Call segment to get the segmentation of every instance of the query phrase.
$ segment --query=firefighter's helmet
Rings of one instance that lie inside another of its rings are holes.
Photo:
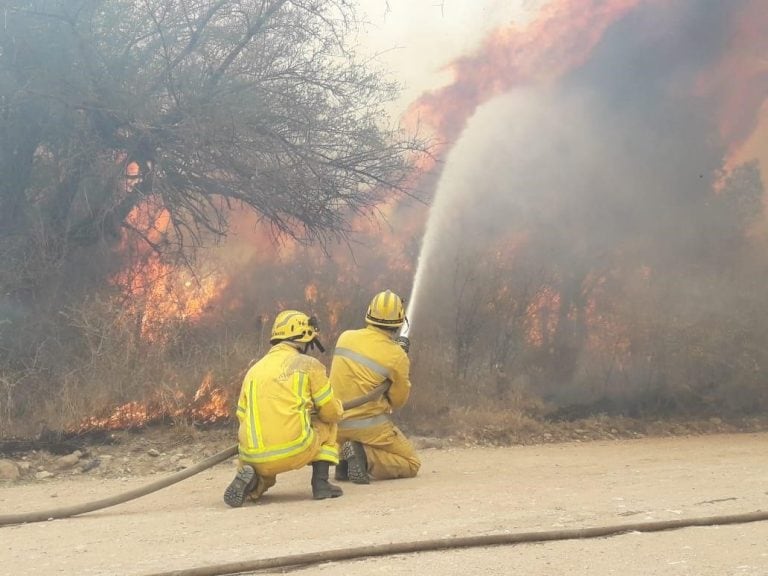
[[[290,341],[294,342],[307,343],[311,342],[317,338],[318,330],[318,324],[316,318],[307,316],[305,313],[294,310],[286,310],[281,312],[276,317],[272,329],[270,342],[275,343],[279,341]]]
[[[385,328],[397,328],[403,325],[405,318],[405,312],[402,299],[396,294],[390,290],[386,290],[375,295],[371,301],[365,317],[366,322],[373,325]]]

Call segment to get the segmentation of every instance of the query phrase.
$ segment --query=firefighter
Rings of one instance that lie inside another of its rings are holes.
[[[345,331],[340,335],[335,349],[330,372],[331,386],[341,401],[346,402],[363,396],[382,384],[388,384],[389,388],[379,397],[359,407],[346,411],[339,425],[338,440],[342,447],[340,464],[336,467],[335,480],[351,480],[358,484],[368,484],[371,477],[376,480],[415,477],[420,467],[420,461],[409,441],[390,419],[390,414],[405,405],[408,400],[411,387],[409,376],[408,339],[396,335],[405,320],[403,300],[389,289],[374,296],[365,315],[366,328]]]
[[[275,319],[270,340],[272,346],[265,356],[251,367],[244,378],[237,406],[239,458],[238,472],[224,493],[224,502],[231,507],[241,507],[246,499],[256,500],[268,489],[274,485],[278,474],[300,468],[310,463],[313,469],[311,482],[313,499],[335,498],[342,495],[342,489],[328,482],[329,466],[338,463],[337,424],[343,413],[342,404],[334,394],[322,363],[306,353],[315,345],[322,351],[316,320],[299,311],[287,310],[279,313]]]

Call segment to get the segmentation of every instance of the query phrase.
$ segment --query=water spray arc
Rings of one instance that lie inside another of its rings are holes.
[[[437,248],[438,225],[441,220],[440,216],[443,206],[441,190],[442,186],[438,185],[433,203],[428,215],[425,232],[419,253],[410,297],[406,303],[406,315],[407,321],[400,330],[400,336],[408,338],[411,327],[417,309],[417,305],[423,297],[426,264],[433,256]]]
[[[413,287],[411,292],[411,296],[406,303],[406,310],[405,314],[406,320],[401,329],[399,335],[408,339],[410,331],[413,315],[415,308],[416,298],[418,295],[421,282],[421,278],[423,274],[423,268],[421,265],[422,258],[420,253],[417,263],[416,274],[415,272]],[[421,250],[422,254],[424,250],[423,245]]]

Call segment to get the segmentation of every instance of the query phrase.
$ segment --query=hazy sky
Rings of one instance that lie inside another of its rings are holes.
[[[444,85],[451,77],[440,70],[458,56],[472,51],[486,34],[494,29],[512,22],[523,24],[531,19],[542,0],[359,0],[361,15],[368,21],[367,34],[360,39],[361,43],[380,55],[379,60],[404,87],[403,93],[397,104],[400,112],[423,92]]]

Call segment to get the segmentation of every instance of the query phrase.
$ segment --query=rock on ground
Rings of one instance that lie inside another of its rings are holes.
[[[20,475],[20,471],[18,466],[12,461],[5,459],[0,459],[0,480],[11,480],[11,481],[19,479]]]

